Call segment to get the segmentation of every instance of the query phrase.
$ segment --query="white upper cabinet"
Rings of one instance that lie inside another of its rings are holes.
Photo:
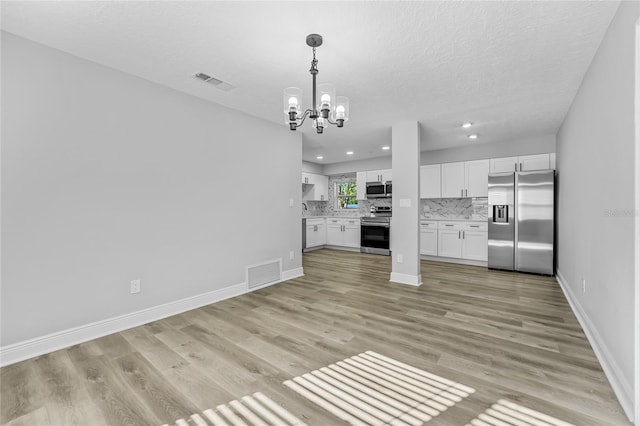
[[[360,200],[366,200],[366,188],[367,176],[367,172],[357,172],[356,177],[357,195],[357,199]]]
[[[547,154],[543,154],[523,156],[519,156],[519,171],[527,171],[542,170],[546,170],[550,168],[550,157],[548,153]]]
[[[489,164],[489,160],[478,160],[476,161],[471,161],[465,162],[465,197],[488,197],[488,184]]]
[[[493,173],[512,172],[519,171],[529,171],[540,170],[555,169],[555,153],[543,153],[545,154],[525,155],[527,156],[495,158],[490,160],[490,172]]]
[[[447,198],[482,197],[487,197],[488,189],[489,160],[478,160],[474,161],[450,163],[442,164],[441,175],[441,198]]]
[[[384,170],[372,170],[366,172],[366,182],[383,182],[392,180],[392,169],[386,169]]]
[[[465,162],[458,162],[456,163],[446,163],[441,165],[441,198],[459,198],[464,197],[465,169]]]
[[[309,173],[302,173],[302,189],[303,193],[302,195],[303,201],[328,201],[328,176],[320,175]]]
[[[420,199],[433,198],[441,198],[441,165],[439,164],[420,166]]]
[[[502,173],[513,172],[517,171],[518,157],[504,157],[502,158],[496,158],[490,160],[490,173]]]

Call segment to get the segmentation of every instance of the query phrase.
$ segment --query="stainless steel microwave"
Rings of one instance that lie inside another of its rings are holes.
[[[368,199],[373,198],[382,198],[386,197],[385,183],[377,181],[373,182],[366,182],[366,195]]]
[[[387,181],[384,183],[385,189],[385,196],[388,197],[392,197],[392,181]]]

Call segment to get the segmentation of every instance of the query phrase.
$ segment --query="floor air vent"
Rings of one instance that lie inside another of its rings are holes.
[[[281,259],[271,261],[247,267],[247,278],[248,288],[251,289],[263,286],[270,283],[276,282],[281,280]]]

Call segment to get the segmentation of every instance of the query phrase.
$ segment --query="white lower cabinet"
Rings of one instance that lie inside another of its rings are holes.
[[[341,245],[343,239],[342,234],[342,219],[327,219],[327,235],[326,244],[338,246]]]
[[[487,257],[488,249],[487,245],[488,241],[487,223],[479,222],[447,222],[441,221],[438,225],[438,237],[437,256],[479,261],[487,261]],[[421,239],[422,237],[422,228],[421,230]]]
[[[309,248],[325,245],[326,244],[325,225],[325,219],[307,219],[306,232],[306,247]]]
[[[465,259],[483,261],[487,261],[488,247],[488,233],[485,231],[477,231],[463,230],[462,258]]]
[[[343,235],[343,244],[345,247],[360,248],[361,246],[361,233],[360,220],[349,219],[345,219]]]
[[[457,258],[462,258],[462,246],[461,231],[454,229],[438,229],[438,256]]]
[[[438,254],[438,236],[437,221],[422,221],[420,227],[420,254],[424,255],[437,256]]]
[[[326,244],[328,245],[358,248],[360,247],[360,219],[343,219],[335,218],[337,219],[327,218],[327,237]]]

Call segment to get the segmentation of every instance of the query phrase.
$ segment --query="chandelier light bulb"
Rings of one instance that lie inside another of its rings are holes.
[[[322,105],[329,105],[331,100],[331,98],[329,94],[323,94],[321,97],[321,101]]]
[[[336,119],[344,119],[345,115],[345,109],[344,105],[338,105],[336,108]]]
[[[298,99],[295,97],[290,97],[288,101],[289,107],[292,108],[296,108],[297,110],[298,104]]]

